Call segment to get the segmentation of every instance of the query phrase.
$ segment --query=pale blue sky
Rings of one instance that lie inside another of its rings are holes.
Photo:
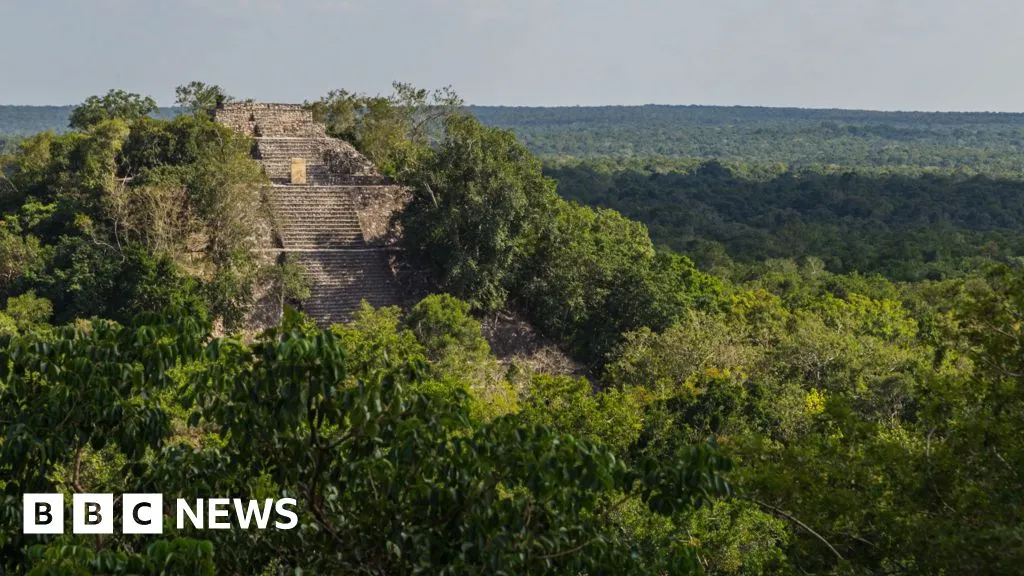
[[[719,104],[933,110],[1024,110],[1024,2],[1017,0],[0,0],[0,104],[69,104],[114,87],[149,94],[169,105],[175,86],[193,79],[222,84],[234,96],[284,102],[315,99],[334,87],[373,93],[387,90],[393,79],[428,87],[451,84],[469,103],[518,105],[677,104]]]

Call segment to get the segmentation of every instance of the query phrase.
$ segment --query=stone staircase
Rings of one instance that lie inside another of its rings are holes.
[[[304,266],[312,281],[311,298],[305,303],[304,310],[320,323],[326,325],[348,321],[364,300],[375,307],[393,305],[401,299],[386,253],[375,249],[350,249],[346,250],[302,252],[295,254],[296,259]]]
[[[276,221],[275,226],[284,249],[293,250],[364,248],[365,243],[354,205],[344,187],[326,186],[305,186],[275,185],[270,188],[268,193]]]
[[[263,252],[290,253],[304,267],[311,282],[311,297],[302,304],[302,309],[323,326],[350,320],[364,300],[376,307],[400,304],[402,295],[391,268],[391,251],[381,237],[394,206],[395,189],[368,160],[346,142],[326,137],[323,126],[313,121],[311,114],[300,106],[245,102],[226,105],[215,112],[217,121],[255,139],[254,158],[259,161],[272,184],[266,191],[272,210],[276,237],[274,246],[268,246]],[[297,161],[304,169],[304,178],[295,176],[294,167]]]
[[[257,138],[255,157],[262,165],[269,179],[276,184],[288,184],[291,180],[291,167],[293,159],[300,158],[305,161],[308,183],[320,185],[381,184],[383,179],[373,166],[352,147],[344,142],[329,138],[274,138]]]
[[[307,177],[312,181],[321,181],[328,176],[327,167],[323,161],[318,139],[302,138],[258,138],[255,157],[261,163],[265,172],[272,182],[289,183],[291,175],[291,163],[293,158],[302,158],[306,160]]]

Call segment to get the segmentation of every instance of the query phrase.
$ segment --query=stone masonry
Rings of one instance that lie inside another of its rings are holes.
[[[327,137],[324,126],[314,121],[310,112],[299,105],[242,102],[223,105],[215,111],[216,121],[255,139],[254,158],[260,162],[272,184],[267,191],[274,218],[275,239],[265,250],[276,256],[290,252],[304,266],[312,283],[312,295],[303,305],[304,310],[321,325],[349,321],[363,299],[375,307],[398,304],[401,295],[391,264],[394,240],[390,225],[391,216],[405,204],[408,195],[403,189],[388,182],[371,163],[347,142]]]

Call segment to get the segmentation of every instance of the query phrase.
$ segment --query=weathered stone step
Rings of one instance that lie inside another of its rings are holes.
[[[267,176],[274,182],[290,182],[292,160],[301,158],[306,161],[306,184],[328,184],[347,177],[356,177],[367,178],[366,183],[384,183],[384,180],[370,162],[360,154],[348,143],[323,136],[324,137],[302,138],[263,137],[256,139],[255,157],[262,165]]]
[[[358,247],[365,245],[354,204],[346,190],[326,187],[283,186],[271,188],[269,196],[274,212],[279,236],[285,248],[335,248]]]
[[[292,222],[316,222],[321,223],[325,221],[330,222],[336,222],[340,225],[347,224],[351,224],[356,228],[360,227],[353,211],[341,211],[324,213],[320,213],[298,210],[293,212],[277,213],[278,220]]]
[[[333,197],[328,197],[319,201],[315,200],[300,198],[293,198],[289,199],[283,198],[272,200],[273,208],[279,212],[308,212],[311,208],[315,208],[317,214],[322,213],[337,212],[349,214],[356,218],[356,208],[350,201]]]
[[[380,176],[346,175],[329,174],[328,175],[306,186],[389,186],[393,185],[384,178]],[[268,177],[275,186],[285,186],[290,185],[290,164],[288,174],[282,174],[274,175],[268,173]]]
[[[347,234],[335,232],[328,233],[294,234],[286,232],[280,235],[285,242],[285,248],[328,249],[337,249],[351,247],[362,247],[360,246],[348,246],[361,243],[359,235],[355,233],[351,233]],[[305,246],[289,246],[288,243],[301,244]],[[341,242],[344,246],[329,246]]]
[[[297,193],[306,193],[308,194],[320,192],[351,192],[360,189],[368,189],[372,190],[379,186],[393,186],[390,184],[381,184],[374,182],[368,184],[324,184],[300,185],[276,184],[271,186],[271,192],[286,191],[294,191]],[[362,176],[346,176],[346,178],[369,180],[376,177]]]
[[[307,241],[285,237],[282,240],[284,248],[313,250],[322,249],[350,249],[362,247],[366,245],[356,239],[346,238],[336,238],[329,240],[325,240],[321,238],[311,241]]]
[[[324,226],[312,228],[301,228],[293,225],[289,226],[287,222],[282,225],[284,229],[280,231],[283,234],[298,237],[317,237],[326,234],[349,234],[358,236],[361,232],[358,226]]]
[[[335,221],[340,220],[347,223],[353,223],[358,227],[357,220],[351,217],[352,215],[351,211],[341,210],[328,210],[320,212],[312,212],[308,211],[306,206],[300,206],[292,208],[277,211],[277,216],[285,219],[294,218],[300,218],[305,221]]]
[[[317,237],[323,235],[329,235],[336,234],[361,236],[361,231],[358,225],[337,225],[332,222],[325,223],[319,226],[312,226],[310,221],[305,220],[299,223],[285,219],[278,219],[279,234],[300,237]]]
[[[293,253],[297,261],[306,269],[311,281],[311,296],[303,305],[304,310],[323,325],[350,320],[364,299],[375,307],[397,304],[399,300],[397,289],[389,263],[388,252],[381,250],[347,250],[327,252],[301,252]]]

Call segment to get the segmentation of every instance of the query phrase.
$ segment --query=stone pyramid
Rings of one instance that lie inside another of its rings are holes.
[[[327,136],[323,125],[314,121],[311,112],[300,105],[242,102],[226,104],[215,111],[215,121],[255,139],[253,156],[263,167],[272,185],[265,191],[273,214],[274,235],[263,251],[275,258],[290,252],[304,267],[312,282],[312,295],[301,307],[322,326],[349,321],[363,300],[377,307],[401,303],[401,291],[393,271],[394,239],[391,234],[390,219],[409,199],[406,191],[390,182],[350,144]]]

